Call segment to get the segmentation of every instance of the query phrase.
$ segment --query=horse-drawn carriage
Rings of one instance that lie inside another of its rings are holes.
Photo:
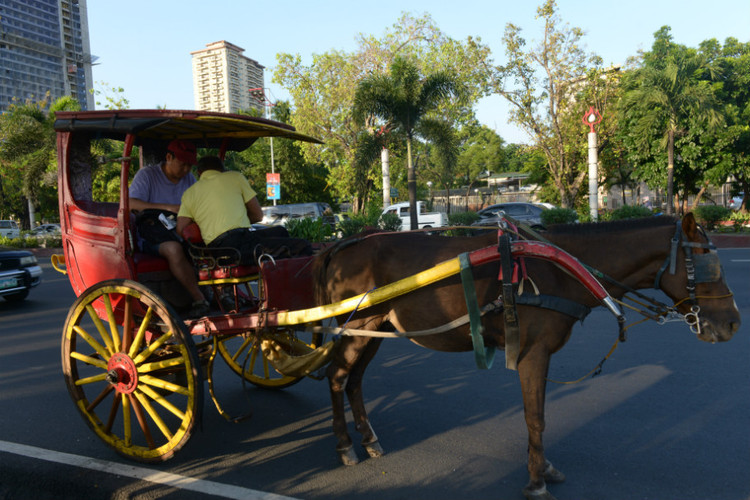
[[[529,484],[524,492],[531,498],[548,498],[544,482],[563,478],[545,459],[542,446],[544,387],[549,357],[566,343],[572,325],[594,306],[604,304],[622,323],[622,314],[614,298],[650,285],[662,289],[677,303],[673,306],[650,304],[647,315],[685,318],[703,340],[727,340],[739,327],[739,314],[723,281],[715,254],[693,220],[644,223],[639,230],[647,238],[634,249],[624,247],[633,237],[633,228],[616,226],[585,233],[549,233],[549,242],[515,238],[511,227],[473,237],[445,237],[422,233],[364,235],[332,245],[315,256],[284,259],[260,258],[257,266],[243,266],[235,259],[214,256],[197,241],[187,242],[201,287],[234,291],[232,306],[217,300],[207,317],[183,318],[179,312],[189,301],[169,272],[166,261],[138,252],[127,187],[136,163],[156,163],[170,139],[187,139],[211,154],[244,150],[260,137],[268,136],[315,142],[287,125],[259,118],[206,112],[125,110],[94,112],[69,112],[57,114],[59,200],[64,256],[53,257],[54,266],[67,274],[77,296],[64,325],[62,348],[63,370],[71,396],[90,429],[120,454],[144,462],[167,460],[187,442],[201,416],[204,377],[218,410],[227,416],[213,396],[213,362],[219,355],[239,376],[261,387],[284,388],[326,364],[332,398],[337,449],[344,464],[357,463],[343,415],[343,394],[346,390],[364,447],[373,458],[383,453],[365,412],[360,384],[366,367],[384,336],[408,337],[422,346],[449,351],[474,351],[479,366],[489,366],[494,348],[505,349],[506,366],[519,370],[529,431]],[[96,179],[102,140],[122,141],[119,202],[98,201],[92,186]],[[322,345],[323,334],[335,334],[337,341]],[[322,326],[321,322],[336,319],[338,324]]]

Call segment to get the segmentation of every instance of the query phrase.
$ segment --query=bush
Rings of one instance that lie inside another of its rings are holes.
[[[479,219],[479,215],[475,212],[471,211],[462,212],[452,213],[448,215],[448,222],[450,226],[470,226],[471,224]]]
[[[719,222],[730,219],[731,210],[725,207],[717,205],[704,205],[696,208],[695,213],[697,220],[709,230],[713,230]]]
[[[638,218],[649,217],[654,215],[652,211],[646,207],[641,205],[625,205],[617,209],[616,209],[609,214],[609,220],[618,220],[634,218]]]
[[[744,213],[736,211],[731,214],[730,219],[732,223],[732,227],[735,232],[739,232],[742,231],[742,228],[750,223],[750,213]]]
[[[567,224],[576,222],[578,220],[578,216],[575,210],[567,208],[553,208],[542,211],[541,218],[543,225],[548,226],[556,224]]]
[[[286,224],[286,228],[292,237],[305,239],[311,242],[321,242],[331,238],[333,233],[332,228],[324,222],[322,218],[299,218],[297,219],[289,219]]]
[[[402,220],[397,214],[393,213],[387,213],[382,215],[381,215],[378,221],[378,226],[381,230],[386,231],[400,231],[402,226]]]
[[[355,215],[350,215],[350,217],[341,221],[337,227],[341,237],[344,238],[361,233],[367,226],[365,217],[360,214]]]

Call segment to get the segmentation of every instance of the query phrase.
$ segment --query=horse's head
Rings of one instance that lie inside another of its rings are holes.
[[[678,311],[685,315],[691,328],[701,340],[713,342],[729,340],[738,329],[742,321],[731,291],[726,282],[717,252],[702,229],[697,225],[693,214],[689,213],[678,223],[669,256],[657,278],[656,285],[673,300]]]

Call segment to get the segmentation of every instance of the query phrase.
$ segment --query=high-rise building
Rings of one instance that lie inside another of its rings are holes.
[[[254,60],[243,56],[244,49],[225,41],[219,41],[205,45],[207,48],[191,53],[192,59],[194,99],[195,109],[210,111],[235,113],[241,110],[257,109],[263,113],[263,105],[249,93],[249,89],[256,88],[264,88],[264,67]]]
[[[83,110],[94,109],[94,99],[89,90],[93,87],[87,17],[86,0],[1,0],[0,5],[0,112],[5,111],[14,99],[21,104],[28,99],[41,100],[49,93],[51,100],[67,95],[77,98]]]

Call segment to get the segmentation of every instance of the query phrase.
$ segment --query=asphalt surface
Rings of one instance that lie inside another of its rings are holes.
[[[244,388],[239,379],[222,366],[217,366],[218,395],[231,413],[253,412],[252,418],[236,425],[223,420],[206,396],[203,426],[173,460],[157,465],[134,464],[111,451],[86,427],[68,396],[60,367],[60,336],[65,317],[74,297],[66,278],[45,266],[45,281],[21,306],[0,301],[0,499],[185,499],[232,498],[227,491],[239,492],[237,498],[270,499],[277,495],[313,500],[337,498],[376,499],[522,499],[521,490],[526,481],[526,434],[517,375],[498,364],[489,371],[476,370],[471,353],[453,354],[428,351],[401,340],[386,340],[367,373],[364,389],[370,417],[388,455],[347,468],[338,465],[330,428],[329,399],[325,382],[306,380],[281,392]],[[548,458],[569,477],[565,483],[549,487],[558,500],[603,499],[747,500],[750,496],[750,322],[746,322],[731,342],[713,345],[697,341],[684,325],[644,323],[630,330],[629,341],[619,346],[599,376],[574,385],[549,385],[545,442]],[[552,359],[551,378],[571,381],[588,372],[607,352],[616,336],[615,320],[599,308],[576,329],[568,345]],[[750,311],[750,249],[726,249],[719,252],[744,320]],[[133,466],[155,473],[170,473],[186,479],[171,484],[158,475],[139,479]],[[7,443],[41,449],[43,456],[34,458],[23,452],[7,451]],[[209,481],[204,492],[189,490],[193,480]],[[71,454],[77,461],[58,463],[53,453]]]

